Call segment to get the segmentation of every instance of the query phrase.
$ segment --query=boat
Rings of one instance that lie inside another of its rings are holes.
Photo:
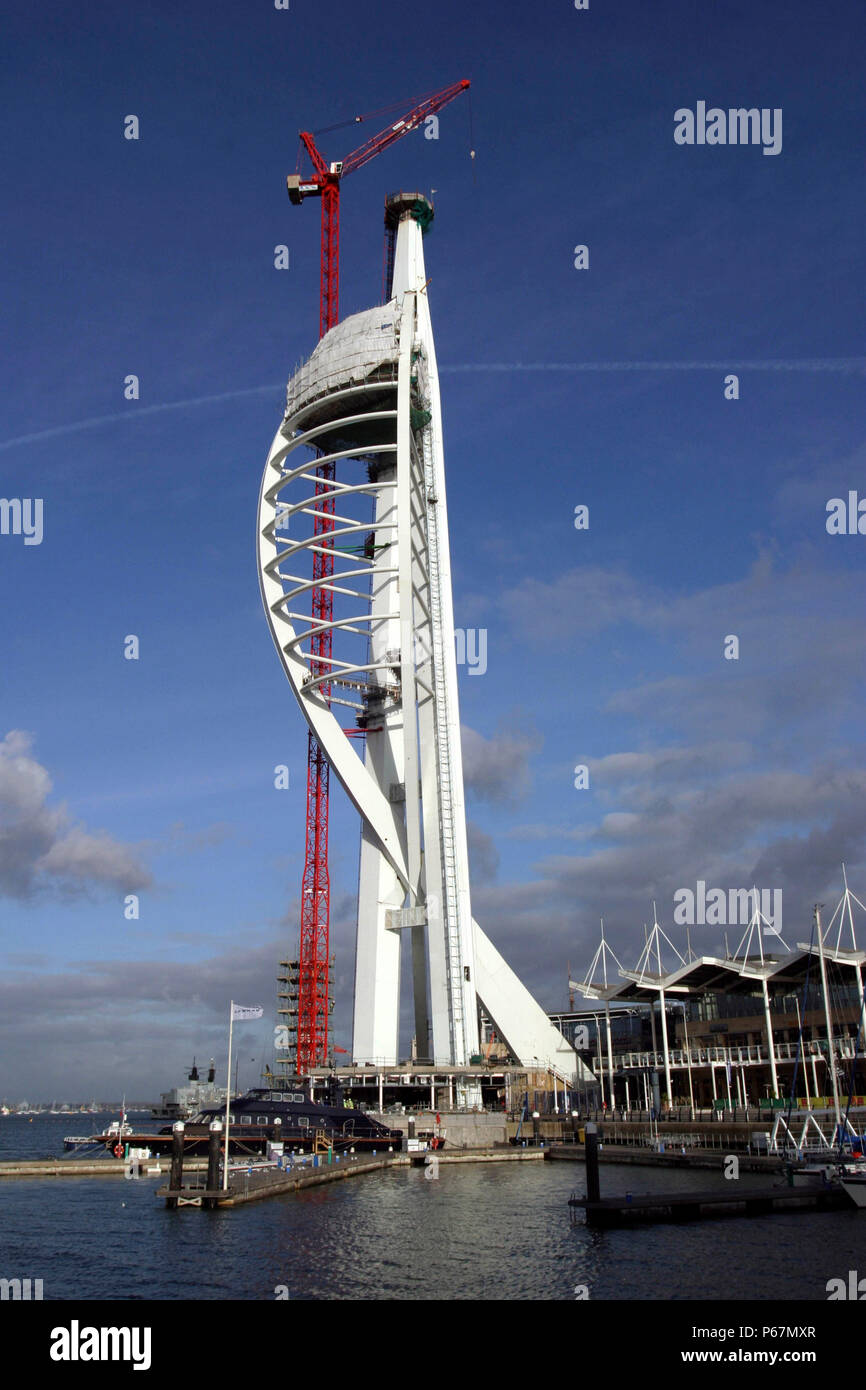
[[[95,1146],[102,1146],[110,1149],[118,1156],[122,1155],[126,1144],[134,1135],[134,1129],[127,1119],[124,1100],[120,1119],[110,1123],[107,1129],[99,1133],[93,1132],[89,1136],[75,1135],[65,1136],[63,1142],[64,1150],[68,1151]]]
[[[836,1165],[833,1161],[800,1164],[796,1166],[792,1164],[786,1167],[786,1172],[790,1186],[799,1187],[822,1187],[831,1185],[835,1181]]]
[[[859,1209],[866,1208],[866,1164],[861,1163],[841,1164],[837,1176],[838,1183]]]
[[[402,1147],[403,1131],[391,1129],[373,1119],[364,1111],[343,1104],[342,1089],[334,1078],[329,1085],[327,1102],[313,1101],[299,1086],[255,1087],[231,1101],[229,1135],[230,1153],[265,1153],[272,1143],[282,1143],[286,1151],[310,1151],[317,1147],[331,1146],[336,1150],[384,1151]],[[170,1153],[173,1143],[173,1125],[168,1125],[155,1130],[118,1134],[114,1125],[98,1139],[115,1152],[129,1143],[148,1148],[155,1154]],[[225,1123],[225,1107],[209,1106],[202,1109],[184,1125],[184,1154],[207,1154],[211,1122]]]
[[[847,1159],[803,1164],[798,1166],[790,1165],[786,1169],[789,1185],[802,1188],[841,1188],[858,1208],[866,1208],[866,1160],[860,1157]]]
[[[63,1137],[63,1147],[66,1152],[91,1148],[102,1147],[102,1137],[95,1133],[88,1135],[68,1135]]]

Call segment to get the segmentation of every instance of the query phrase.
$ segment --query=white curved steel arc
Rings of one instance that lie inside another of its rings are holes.
[[[339,629],[349,634],[367,639],[374,624],[386,619],[399,617],[399,613],[382,614],[382,619],[378,615],[346,618],[334,620],[312,626],[297,635],[289,645],[295,645],[323,632]],[[283,608],[283,615],[289,619],[309,622],[309,615]],[[345,664],[334,658],[321,658],[331,660],[335,665]],[[367,628],[354,626],[358,622],[367,624]]]
[[[283,461],[299,446],[315,448],[315,443],[311,442],[312,436],[336,425],[351,424],[371,417],[360,416],[348,418],[344,421],[335,421],[326,426],[319,427],[308,435],[297,436],[288,441],[284,440],[285,448],[280,456],[278,477],[265,492],[268,502],[276,503],[279,493],[300,479],[305,479],[320,486],[325,481],[331,487],[335,480],[324,480],[310,474],[310,469],[347,459],[357,458],[359,452],[358,448],[336,451],[330,454],[317,456],[314,460],[308,459],[293,469],[282,468]],[[340,491],[369,491],[373,496],[381,484],[374,481],[359,486],[347,485],[333,489],[335,494]],[[363,449],[364,455],[396,453],[396,445],[388,444]],[[385,417],[392,417],[394,412],[384,412]],[[326,495],[325,490],[315,495],[321,497]]]
[[[290,474],[286,474],[287,482],[303,476],[305,470],[316,468],[322,463],[336,463],[343,459],[352,459],[358,456],[359,449],[356,446],[317,455],[314,460],[308,460],[292,469]],[[359,419],[365,421],[374,417],[364,415],[333,419],[323,426],[316,427],[315,433],[332,430],[335,426],[358,423]],[[362,450],[365,459],[370,455],[395,452],[396,446],[392,441],[383,441],[382,443],[365,445]],[[314,432],[293,434],[290,441],[292,453],[296,447],[306,445],[311,448],[317,448],[315,444],[308,443]],[[378,412],[377,418],[393,418],[394,412]],[[310,481],[319,481],[313,472]]]
[[[341,499],[349,495],[361,494],[375,497],[381,488],[397,486],[392,481],[381,485],[370,483],[353,486],[334,487],[312,494],[307,498],[293,504],[282,504],[282,509],[279,514],[281,521],[307,509],[313,501],[317,506],[326,501]],[[342,517],[334,513],[335,520],[354,520],[354,518]],[[315,516],[316,512],[311,510],[309,514]],[[315,482],[312,476],[308,481]]]
[[[335,506],[347,496],[359,494],[375,497],[378,491],[377,485],[369,482],[364,484],[337,488],[332,486],[318,490],[294,503],[279,503],[282,508],[280,518],[289,517],[299,512],[306,512],[313,516],[317,515],[316,509],[324,503],[333,501]],[[340,515],[336,510],[326,515],[337,521],[355,520],[357,518]]]
[[[298,595],[315,587],[326,589],[332,593],[337,593],[354,598],[369,605],[372,601],[370,594],[330,584],[323,584],[315,579],[305,580],[289,592],[285,592],[275,605],[272,611],[281,610],[284,617],[311,623],[311,614],[301,613],[287,607]],[[368,612],[310,627],[307,634],[325,630],[329,627],[345,626],[347,631],[363,636],[369,635],[369,628],[387,618],[399,618],[399,613],[373,614]],[[374,570],[356,572],[360,573],[375,573],[378,578],[384,574],[393,574],[398,572],[394,567],[381,567]],[[282,583],[301,578],[297,576],[287,576],[279,572],[275,575]],[[361,629],[355,629],[349,625],[356,622],[366,625]]]
[[[369,480],[365,483],[356,485],[343,482],[336,478],[332,478],[329,483],[335,490],[348,493],[357,491],[375,494],[384,487],[397,487],[394,480],[384,481],[379,479]],[[363,446],[363,459],[366,463],[370,454],[394,453],[394,445],[388,443],[374,446]],[[358,459],[359,455],[357,449],[344,456],[353,459]],[[309,477],[310,481],[316,481],[316,475],[300,474],[300,478]],[[329,456],[320,456],[326,461]],[[318,457],[314,462],[318,465]]]
[[[279,479],[267,492],[268,501],[273,501],[278,493],[286,487],[300,480],[307,480],[314,484],[321,484],[323,480],[310,473],[310,468],[317,468],[323,464],[337,463],[342,459],[358,457],[358,448],[318,456],[313,460],[308,459],[293,469],[281,472]],[[388,443],[364,448],[364,455],[396,453],[396,445]],[[306,436],[301,436],[288,443],[286,456],[300,445],[315,449],[315,444],[309,443]],[[372,492],[385,484],[369,481],[360,488]],[[335,490],[353,490],[353,485],[343,485]],[[334,485],[335,479],[326,480],[329,485]]]
[[[269,568],[272,569],[296,553],[303,550],[314,551],[318,549],[319,553],[325,554],[338,553],[328,546],[321,546],[322,535],[319,533],[290,543],[285,549],[278,551],[269,563]],[[368,522],[329,531],[327,536],[337,538],[348,535],[368,533],[371,528]]]
[[[398,567],[381,567],[372,566],[362,569],[333,573],[326,587],[332,592],[366,601],[370,599],[369,593],[347,588],[334,584],[333,579],[346,579],[374,574],[378,575],[398,574]],[[286,575],[278,571],[276,577],[283,582],[296,582],[296,587],[284,594],[285,601],[293,600],[297,595],[316,587],[322,587],[320,580],[304,578],[294,575]]]
[[[306,430],[298,430],[287,437],[283,428],[280,432],[289,444],[292,451],[297,447],[307,445],[323,434],[333,433],[337,428],[360,423],[367,423],[378,420],[396,419],[397,413],[396,408],[377,411],[355,413],[346,417],[335,416]],[[346,456],[351,457],[357,456],[359,451],[357,447]],[[289,426],[294,421],[287,421]],[[311,466],[307,460],[306,467]]]
[[[346,398],[356,398],[363,394],[389,390],[396,393],[397,382],[396,377],[383,381],[361,382],[334,392],[327,391],[293,412],[286,412],[279,431],[285,436],[287,428],[296,424],[310,414],[318,411],[326,398],[331,403]],[[374,412],[367,412],[362,418],[374,418]]]
[[[266,462],[263,483],[267,480],[267,469],[271,468],[277,471],[279,477],[282,477],[281,469],[283,460],[292,451],[293,445],[291,441],[285,439],[278,430],[272,444]]]
[[[369,523],[358,522],[356,518],[342,515],[335,510],[331,512],[319,509],[319,505],[335,499],[338,494],[323,490],[318,496],[306,500],[298,510],[312,519],[332,523],[328,529],[327,537],[345,534],[344,530],[337,530],[341,526],[346,527],[351,531],[369,530]],[[320,531],[315,538],[320,544],[326,539]],[[323,553],[334,553],[333,547],[323,546]]]
[[[310,472],[310,468],[318,468],[323,463],[338,463],[343,459],[357,459],[357,449],[341,450],[337,452],[318,456],[314,459],[308,459],[279,475],[279,480],[270,486],[267,494],[268,502],[272,502],[283,489],[300,480],[310,482],[319,486],[325,481],[336,492],[374,492],[379,486],[378,482],[365,482],[359,486],[351,484],[336,484],[335,478],[323,479]],[[396,445],[387,444],[363,451],[367,453],[395,453]],[[306,443],[306,439],[302,438],[294,439],[288,449],[288,453],[293,453],[300,443]],[[311,443],[306,447],[314,450],[317,446]]]
[[[369,629],[375,623],[392,618],[399,619],[400,615],[399,610],[396,612],[373,616],[365,615],[333,620],[313,625],[302,632],[298,633],[287,643],[286,647],[296,647],[302,642],[325,631],[343,629],[365,638],[369,635]],[[296,613],[290,610],[284,610],[283,616],[309,622],[309,615]],[[335,665],[346,664],[335,658],[317,657],[316,660],[329,660]],[[367,624],[367,628],[349,626],[358,622]],[[373,662],[371,668],[381,667],[381,662]]]
[[[381,661],[363,665],[344,665],[340,663],[341,668],[338,672],[331,671],[319,677],[315,677],[304,684],[304,691],[313,691],[330,682],[339,683],[343,677],[360,672],[368,672],[381,669]]]
[[[337,719],[316,690],[304,694],[304,682],[310,678],[310,666],[292,649],[284,650],[284,643],[295,638],[293,624],[278,610],[286,596],[275,574],[278,563],[273,531],[275,505],[267,496],[271,470],[278,469],[292,446],[279,429],[271,446],[265,466],[260,494],[257,539],[259,581],[267,621],[279,658],[304,717],[351,801],[378,841],[383,854],[404,886],[408,889],[405,827],[400,822],[396,808],[372,779]]]

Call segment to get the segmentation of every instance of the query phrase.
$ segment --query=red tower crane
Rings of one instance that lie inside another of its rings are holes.
[[[305,1075],[312,1067],[328,1065],[329,999],[329,905],[328,826],[329,763],[311,732],[308,736],[308,763],[305,858],[302,886],[301,923],[298,980],[297,1071]],[[417,101],[413,107],[342,160],[329,163],[318,149],[312,131],[299,133],[314,168],[311,176],[289,175],[286,182],[291,202],[299,205],[305,197],[321,197],[320,338],[338,322],[339,269],[339,183],[469,88],[470,82],[465,79]],[[311,672],[319,678],[331,669],[333,596],[329,585],[316,583],[312,590]],[[320,536],[333,530],[335,465],[331,462],[317,467],[315,533]],[[313,581],[326,581],[333,574],[334,554],[328,547],[314,548]],[[325,700],[330,697],[330,685],[320,687]],[[383,112],[354,118],[356,124]]]

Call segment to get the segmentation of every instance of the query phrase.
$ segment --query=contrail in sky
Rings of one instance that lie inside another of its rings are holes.
[[[866,357],[841,358],[745,360],[733,358],[722,361],[648,361],[508,362],[444,364],[439,368],[442,374],[532,372],[557,373],[612,373],[703,370],[712,371],[756,371],[822,373],[866,373]],[[254,396],[283,392],[285,383],[275,383],[137,408],[85,419],[22,435],[0,442],[0,453],[15,447],[61,437],[112,423],[133,421],[143,417]]]
[[[793,372],[834,372],[849,373],[866,371],[866,357],[855,358],[748,360],[728,359],[724,361],[600,361],[571,362],[471,363],[442,365],[439,370],[443,373],[538,371],[564,373],[699,370],[727,371],[738,370]]]
[[[0,442],[0,452],[18,445],[33,443],[64,436],[71,433],[84,431],[105,424],[130,421],[146,416],[222,402],[232,399],[285,391],[284,382],[248,388],[131,409],[97,417],[92,417],[20,436]]]

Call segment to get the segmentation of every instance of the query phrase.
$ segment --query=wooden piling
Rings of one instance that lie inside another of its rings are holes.
[[[220,1121],[214,1121],[210,1124],[209,1132],[208,1163],[206,1185],[206,1191],[215,1192],[220,1186],[220,1161],[223,1125]],[[204,1199],[204,1206],[213,1210],[218,1204],[218,1198],[208,1197]]]
[[[177,1193],[183,1185],[184,1137],[185,1124],[181,1121],[176,1121],[172,1128],[172,1144],[169,1189]],[[167,1205],[173,1208],[177,1207],[177,1197],[168,1199]]]
[[[585,1127],[586,1182],[588,1202],[597,1203],[600,1199],[598,1136],[597,1125],[593,1122],[588,1122]]]

